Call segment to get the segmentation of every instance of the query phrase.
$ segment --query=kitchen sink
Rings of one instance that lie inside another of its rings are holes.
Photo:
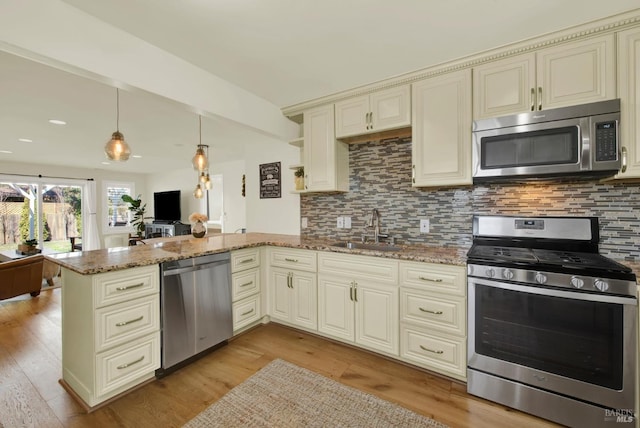
[[[358,249],[378,251],[399,251],[403,248],[388,244],[362,243],[346,241],[342,241],[331,244],[331,246],[350,249]]]

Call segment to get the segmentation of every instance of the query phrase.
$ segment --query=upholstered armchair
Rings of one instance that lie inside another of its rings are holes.
[[[0,263],[0,300],[10,298],[24,294],[29,293],[34,297],[40,294],[43,278],[44,256],[40,255],[35,255],[15,260]]]

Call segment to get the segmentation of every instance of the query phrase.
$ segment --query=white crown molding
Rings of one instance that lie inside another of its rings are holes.
[[[347,98],[369,94],[376,91],[412,83],[427,78],[479,65],[485,63],[509,57],[576,40],[614,32],[630,27],[640,25],[640,8],[629,12],[609,17],[528,39],[478,53],[387,79],[292,105],[282,108],[283,114],[288,117],[299,115],[305,110],[322,105],[336,102]]]

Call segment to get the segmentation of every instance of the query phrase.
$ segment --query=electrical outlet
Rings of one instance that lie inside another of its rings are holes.
[[[351,229],[351,218],[350,216],[346,216],[345,218],[344,216],[344,228],[347,229]]]
[[[337,228],[342,229],[340,228],[344,228],[344,218],[342,217],[337,217]]]
[[[429,233],[430,229],[430,224],[429,219],[421,219],[420,222],[420,233],[426,234]]]
[[[301,220],[301,228],[307,228],[308,226],[308,218],[306,217],[302,217]]]

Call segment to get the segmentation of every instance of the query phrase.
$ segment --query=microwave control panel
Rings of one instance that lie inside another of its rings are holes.
[[[597,162],[608,161],[616,161],[618,156],[617,151],[617,121],[608,121],[606,122],[600,122],[596,123],[595,148],[596,148],[595,159]]]

